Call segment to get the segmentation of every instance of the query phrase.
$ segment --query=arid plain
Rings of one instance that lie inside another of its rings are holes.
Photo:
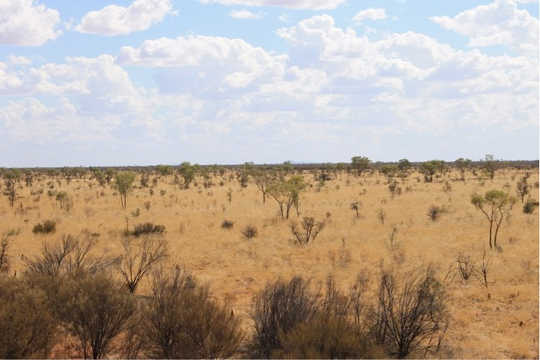
[[[209,286],[216,297],[228,301],[239,316],[247,334],[251,331],[250,312],[253,296],[270,281],[300,275],[322,283],[330,274],[344,290],[362,273],[370,279],[370,291],[375,298],[380,268],[391,268],[400,273],[422,264],[434,264],[447,288],[450,323],[441,352],[435,356],[445,358],[500,358],[515,357],[538,358],[538,319],[539,233],[538,210],[526,215],[519,197],[500,229],[497,249],[488,249],[489,225],[484,215],[470,203],[472,194],[497,189],[516,197],[516,184],[529,171],[530,199],[538,201],[538,169],[524,170],[507,168],[498,170],[492,180],[480,173],[466,172],[464,182],[456,169],[434,178],[432,183],[426,183],[420,173],[411,170],[405,178],[395,178],[402,194],[390,194],[387,177],[375,170],[358,176],[344,171],[330,172],[330,179],[319,181],[320,170],[300,170],[308,186],[300,195],[299,217],[292,209],[290,219],[282,219],[276,202],[269,196],[263,204],[262,195],[250,177],[246,187],[241,186],[231,169],[211,175],[212,186],[204,188],[202,178],[196,177],[188,190],[174,182],[174,176],[151,173],[148,187],[141,186],[139,173],[127,198],[127,208],[123,209],[113,183],[101,187],[89,174],[67,180],[61,176],[38,175],[31,186],[19,184],[13,209],[4,195],[0,200],[0,233],[17,232],[10,240],[13,271],[22,271],[24,265],[19,255],[32,256],[38,254],[44,242],[56,242],[65,234],[89,233],[98,239],[97,250],[112,254],[121,252],[120,242],[126,228],[148,222],[165,226],[164,238],[169,246],[168,264],[181,264]],[[306,246],[294,244],[290,224],[308,215],[326,224],[318,237]],[[459,256],[469,257],[476,267],[481,265],[485,253],[489,260],[488,285],[475,276],[465,281],[459,276],[457,261]],[[45,220],[56,220],[56,232],[51,234],[33,234],[33,226]],[[49,190],[66,192],[73,202],[70,209],[61,208],[55,197],[48,195]],[[257,228],[257,235],[249,240],[241,233],[248,224]],[[435,221],[428,216],[428,210],[435,205],[443,210]],[[137,291],[144,294],[150,286],[146,279]],[[233,222],[232,228],[222,228],[224,219]],[[358,215],[350,206],[358,201]]]

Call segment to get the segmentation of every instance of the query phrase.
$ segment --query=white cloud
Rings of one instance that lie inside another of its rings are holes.
[[[294,9],[324,10],[335,9],[340,5],[345,3],[348,0],[200,0],[201,3],[207,4],[216,3],[224,5],[232,5],[255,6],[273,6]]]
[[[254,13],[248,10],[234,10],[229,13],[230,17],[238,19],[260,19],[264,16],[263,15],[259,13]]]
[[[515,0],[497,0],[487,5],[483,5],[464,11],[453,17],[443,16],[431,17],[432,21],[440,25],[446,29],[454,31],[462,35],[469,37],[469,46],[474,47],[483,47],[497,45],[505,45],[521,53],[529,54],[536,56],[538,52],[538,19],[530,15],[527,10],[519,9]]]
[[[33,62],[31,60],[26,57],[22,56],[9,55],[7,59],[10,64],[15,65],[20,65],[22,66],[29,65]]]
[[[0,63],[0,93],[19,96],[0,107],[0,127],[11,137],[24,138],[52,136],[76,140],[94,138],[117,140],[127,133],[154,134],[160,140],[199,146],[199,151],[223,155],[228,150],[208,148],[216,144],[225,144],[220,140],[225,133],[232,142],[245,144],[246,152],[262,142],[268,155],[291,147],[293,143],[312,144],[314,149],[342,148],[349,143],[355,148],[358,136],[375,137],[422,134],[433,135],[478,133],[490,127],[507,131],[538,125],[538,67],[535,59],[523,56],[489,56],[477,49],[462,51],[417,32],[395,33],[374,40],[350,28],[339,28],[331,16],[321,14],[278,30],[277,34],[286,41],[290,52],[286,55],[276,54],[239,39],[196,35],[148,40],[136,47],[123,47],[115,59],[111,54],[92,58],[73,57],[60,64],[52,63],[34,67]],[[133,66],[142,67],[153,76],[155,88],[136,86],[130,78],[128,70]],[[244,150],[231,145],[230,156]]]
[[[18,45],[25,46],[39,46],[50,40],[54,40],[61,35],[61,31],[56,28],[60,22],[60,13],[56,10],[47,8],[45,5],[33,0],[2,0],[0,3],[0,44]]]
[[[132,4],[127,7],[112,5],[107,6],[101,10],[88,12],[82,19],[81,22],[75,29],[80,32],[108,36],[126,35],[138,31],[142,31],[148,29],[153,25],[162,21],[167,14],[173,14],[172,5],[170,0],[135,0]]]
[[[387,15],[385,9],[381,8],[369,8],[371,9],[366,9],[359,12],[353,17],[353,21],[359,23],[363,22],[365,20],[373,20],[373,21],[386,19]]]
[[[200,95],[211,96],[235,96],[236,94],[232,89],[240,90],[255,86],[262,81],[267,81],[280,76],[284,72],[286,57],[273,55],[261,48],[255,47],[240,39],[232,39],[220,37],[200,36],[180,37],[175,39],[165,38],[144,41],[140,48],[122,47],[117,58],[118,64],[135,65],[159,68],[167,68],[171,70],[159,72],[155,77],[162,91],[170,92],[185,91],[191,91]]]

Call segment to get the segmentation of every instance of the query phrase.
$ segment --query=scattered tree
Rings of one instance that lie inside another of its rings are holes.
[[[124,209],[127,207],[127,194],[131,191],[132,185],[135,179],[135,175],[133,172],[129,172],[120,172],[116,174],[115,179],[116,187],[120,195],[121,204]]]
[[[474,193],[471,198],[471,203],[484,214],[489,222],[489,244],[490,248],[497,247],[497,238],[500,227],[504,218],[511,210],[515,202],[515,199],[504,192],[499,190],[490,190],[483,196]]]

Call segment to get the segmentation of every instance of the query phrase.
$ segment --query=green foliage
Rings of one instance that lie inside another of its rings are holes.
[[[39,223],[34,226],[32,232],[36,234],[45,234],[54,233],[56,230],[56,222],[52,220],[47,220],[42,223]]]
[[[134,298],[108,275],[100,273],[92,276],[83,274],[80,276],[63,278],[60,286],[56,288],[54,311],[56,317],[70,334],[79,340],[80,349],[84,357],[97,359],[105,357],[111,349],[113,339],[125,329],[128,322],[136,310]]]
[[[183,162],[180,166],[180,167],[178,171],[180,175],[183,179],[183,185],[184,189],[188,189],[195,176],[196,172],[198,168],[198,165],[192,165],[188,162]]]
[[[486,216],[490,226],[489,231],[489,242],[490,248],[497,247],[497,237],[504,218],[511,210],[516,200],[503,191],[499,190],[491,190],[486,192],[484,196],[477,194],[473,194],[471,197],[471,203]]]
[[[169,275],[159,272],[153,274],[152,296],[148,304],[144,307],[140,329],[145,356],[151,358],[191,358],[195,359],[204,358],[228,358],[233,356],[237,353],[243,334],[240,328],[240,321],[227,306],[220,305],[212,297],[209,288],[199,285],[193,277],[177,267],[175,271]]]
[[[11,277],[0,276],[0,335],[0,358],[6,359],[19,358],[47,358],[56,341],[57,323],[49,309],[46,297],[44,292],[24,281]]]
[[[371,161],[369,158],[361,156],[356,156],[352,157],[351,162],[352,168],[356,170],[359,176],[364,172],[369,169]]]
[[[124,209],[127,207],[127,195],[131,190],[133,183],[135,179],[135,173],[126,171],[124,172],[120,172],[115,175],[115,182],[116,188],[120,194],[121,204]]]
[[[408,159],[400,159],[397,166],[399,170],[399,171],[404,172],[409,170],[412,166]]]
[[[536,208],[538,208],[540,202],[530,199],[524,204],[523,208],[523,212],[526,214],[533,214]]]
[[[433,160],[422,163],[419,170],[424,176],[425,183],[426,182],[431,182],[433,181],[433,177],[437,172],[441,174],[445,171],[445,162],[441,160]]]
[[[298,213],[300,197],[300,193],[307,187],[302,176],[293,176],[287,180],[281,179],[273,182],[268,188],[268,193],[278,204],[280,211],[281,218],[289,218],[291,208],[295,206]]]
[[[172,170],[171,166],[165,165],[157,165],[155,168],[156,171],[162,176],[166,176],[172,174]]]

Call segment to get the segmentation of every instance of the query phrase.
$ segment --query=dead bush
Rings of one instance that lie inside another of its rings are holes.
[[[243,335],[240,329],[240,321],[227,306],[223,306],[213,300],[207,287],[200,286],[192,276],[177,267],[171,275],[159,270],[153,275],[152,296],[147,305],[143,315],[142,330],[142,335],[145,346],[144,352],[147,357],[154,358],[225,358],[230,357],[237,353]]]
[[[242,235],[247,239],[251,239],[257,236],[258,232],[257,228],[255,226],[249,225],[242,230]]]
[[[436,221],[440,218],[441,214],[445,213],[445,209],[442,207],[437,205],[433,205],[429,208],[427,216],[434,222]]]
[[[317,297],[309,289],[309,281],[306,281],[299,277],[294,277],[288,282],[281,280],[266,285],[265,289],[255,296],[251,316],[254,322],[255,330],[249,345],[249,356],[255,358],[269,358],[272,354],[283,350],[280,334],[287,333],[299,324],[303,323],[312,318],[316,311],[317,301]]]
[[[381,277],[379,288],[378,304],[376,312],[376,322],[374,326],[374,333],[379,343],[384,345],[390,354],[402,359],[412,353],[425,355],[438,352],[448,326],[445,292],[442,284],[437,280],[433,269],[429,267],[425,269],[420,269],[406,274],[399,284],[393,272],[384,271]]]
[[[294,239],[295,243],[302,246],[306,245],[314,241],[318,235],[325,225],[324,221],[317,221],[312,217],[304,217],[301,223],[301,230],[296,222],[292,222],[290,226],[291,231],[295,238]]]
[[[80,238],[69,235],[64,235],[60,242],[51,245],[46,242],[43,243],[41,254],[32,258],[24,256],[20,257],[26,266],[26,272],[30,274],[35,274],[53,277],[57,277],[64,274],[93,273],[99,272],[115,263],[118,259],[104,255],[96,256],[90,253],[98,241],[88,235]]]
[[[151,270],[155,266],[167,257],[167,242],[163,239],[158,239],[150,237],[146,237],[141,239],[137,238],[124,237],[121,242],[123,253],[120,258],[118,264],[118,269],[125,285],[130,292],[134,293],[139,283]]]

